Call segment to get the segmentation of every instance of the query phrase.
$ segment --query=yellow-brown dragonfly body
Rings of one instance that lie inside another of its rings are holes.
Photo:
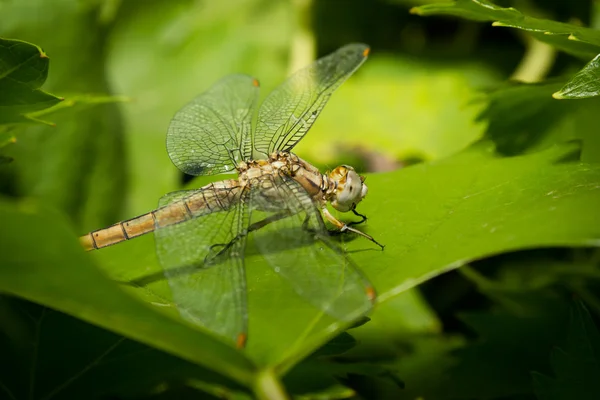
[[[258,110],[256,128],[251,127],[259,88],[257,79],[244,75],[233,75],[222,79],[187,105],[174,116],[167,134],[167,150],[172,161],[183,172],[193,175],[208,175],[236,170],[239,177],[209,184],[199,189],[169,193],[161,198],[157,210],[84,235],[79,239],[86,250],[100,249],[151,232],[155,233],[157,255],[171,289],[174,304],[183,317],[231,340],[239,346],[244,346],[247,334],[246,286],[244,267],[244,254],[248,235],[253,234],[255,246],[270,267],[289,281],[294,289],[311,303],[328,314],[343,320],[353,320],[370,310],[375,299],[375,290],[336,242],[332,241],[323,220],[323,216],[340,231],[354,232],[381,246],[373,238],[351,226],[367,219],[354,209],[368,192],[363,178],[351,167],[343,165],[326,174],[292,153],[292,149],[309,130],[334,90],[362,64],[370,49],[363,44],[351,44],[343,47],[293,75],[266,98]],[[329,214],[327,203],[341,212],[352,212],[363,220],[348,225]]]
[[[338,198],[346,199],[353,194],[351,203],[354,207],[366,194],[367,188],[361,176],[355,184],[351,179],[357,180],[355,171],[349,166],[339,166],[329,174],[321,174],[317,168],[291,153],[275,153],[267,160],[245,162],[238,166],[239,178],[221,181],[209,184],[203,187],[196,193],[158,209],[126,221],[119,222],[109,227],[88,233],[79,239],[86,250],[99,249],[152,232],[157,228],[179,223],[219,210],[224,212],[238,201],[242,192],[248,190],[253,181],[267,175],[285,174],[298,182],[315,201],[320,204],[327,219],[340,229],[355,231],[375,242],[371,237],[346,225],[331,215],[325,207],[327,202],[343,203]],[[264,187],[267,180],[263,180],[263,189],[268,190]],[[353,195],[358,190],[360,197]]]

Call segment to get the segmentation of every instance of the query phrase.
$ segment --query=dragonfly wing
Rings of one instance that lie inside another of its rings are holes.
[[[364,314],[372,308],[375,292],[370,283],[340,247],[331,241],[322,219],[320,211],[306,192],[297,182],[285,176],[269,176],[261,178],[260,182],[253,187],[249,196],[251,207],[250,227],[263,225],[260,221],[271,220],[253,233],[256,245],[274,271],[287,279],[297,293],[326,313],[341,320],[350,321]],[[283,214],[286,218],[277,218]]]
[[[245,235],[241,235],[248,224],[249,214],[244,202],[238,198],[225,208],[192,212],[191,218],[181,223],[163,226],[158,218],[156,222],[157,228],[155,234],[158,257],[170,286],[174,303],[184,318],[222,336],[230,339],[239,345],[243,345],[247,331],[246,286],[244,267]],[[161,198],[159,206],[162,207],[200,196],[205,189],[169,193]],[[212,193],[204,193],[205,198]]]
[[[257,127],[254,137],[254,148],[260,153],[267,155],[275,151],[290,151],[302,138],[311,127],[331,95],[367,58],[369,47],[363,44],[349,44],[329,55],[319,59],[307,67],[297,72],[267,96],[259,110]]]
[[[230,75],[220,80],[177,112],[170,123],[167,135],[167,151],[173,163],[183,172],[192,175],[207,175],[232,171],[239,162],[251,157],[251,122],[259,92],[258,80],[246,75]]]

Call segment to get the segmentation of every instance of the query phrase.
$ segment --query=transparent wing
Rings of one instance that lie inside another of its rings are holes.
[[[249,214],[238,193],[237,198],[232,198],[228,207],[208,209],[199,209],[189,206],[190,218],[184,222],[165,226],[157,219],[155,236],[158,257],[170,286],[174,302],[184,318],[232,340],[239,345],[243,345],[247,331],[246,286],[243,261],[246,235],[241,235],[247,226]],[[203,189],[170,193],[161,198],[159,207],[171,204],[182,205],[182,199],[207,198],[214,193],[202,193]],[[187,203],[194,205],[193,201]]]
[[[231,75],[220,80],[205,92],[194,99],[175,114],[168,129],[166,146],[169,156],[174,164],[182,171],[191,175],[209,175],[233,170],[238,162],[251,157],[251,122],[259,91],[258,80],[246,75]]]
[[[257,128],[254,134],[254,149],[264,156],[276,151],[290,151],[302,138],[311,127],[334,90],[342,84],[366,59],[369,50],[368,46],[361,44],[349,44],[329,55],[319,59],[309,66],[297,72],[267,96],[259,110]],[[258,154],[254,158],[261,158]]]
[[[260,221],[270,221],[253,233],[256,245],[274,271],[287,279],[297,293],[317,307],[333,317],[348,321],[355,319],[371,309],[375,295],[375,291],[369,282],[339,246],[331,242],[319,211],[309,196],[299,184],[286,176],[269,176],[261,178],[259,184],[253,185],[250,195],[251,213],[250,227],[263,225]]]

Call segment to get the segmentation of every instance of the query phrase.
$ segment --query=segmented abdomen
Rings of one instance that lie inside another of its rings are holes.
[[[207,185],[196,191],[190,191],[190,194],[179,197],[175,194],[168,204],[158,209],[131,219],[117,223],[109,227],[92,232],[80,237],[80,242],[87,251],[106,247],[154,231],[155,229],[183,222],[196,217],[213,212],[226,210],[237,201],[241,188],[237,180],[226,180]]]

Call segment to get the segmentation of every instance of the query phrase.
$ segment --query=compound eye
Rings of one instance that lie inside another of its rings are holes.
[[[340,180],[340,185],[337,192],[335,202],[332,203],[337,210],[344,212],[351,211],[362,198],[363,189],[363,185],[359,175],[353,170],[348,170],[343,180]]]

